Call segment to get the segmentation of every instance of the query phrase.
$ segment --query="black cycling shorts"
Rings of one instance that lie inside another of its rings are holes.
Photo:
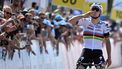
[[[83,65],[80,63],[90,63],[99,64],[103,64],[101,63],[105,64],[105,61],[103,55],[102,50],[96,49],[92,49],[94,50],[90,49],[84,48],[82,53],[79,59],[78,58],[76,69],[78,69],[79,66],[82,65],[84,69],[85,69],[89,66],[87,65]]]

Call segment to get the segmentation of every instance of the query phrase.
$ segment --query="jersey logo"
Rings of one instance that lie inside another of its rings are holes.
[[[93,25],[91,24],[90,23],[87,27],[88,29],[93,30]]]
[[[99,28],[100,30],[101,26],[100,25],[96,25],[95,28]]]
[[[98,29],[94,29],[97,31],[102,32],[102,29],[100,28]]]

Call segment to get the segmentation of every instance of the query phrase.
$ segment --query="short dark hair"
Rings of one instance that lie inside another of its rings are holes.
[[[38,3],[35,2],[32,2],[32,7],[36,7],[34,6]]]

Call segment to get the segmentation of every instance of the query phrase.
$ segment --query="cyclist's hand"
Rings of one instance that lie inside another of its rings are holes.
[[[87,17],[86,18],[90,16],[92,16],[90,15],[94,12],[92,11],[88,11],[87,13],[83,14],[83,17]]]
[[[112,63],[111,58],[108,58],[106,61],[107,66],[108,68],[111,64]]]

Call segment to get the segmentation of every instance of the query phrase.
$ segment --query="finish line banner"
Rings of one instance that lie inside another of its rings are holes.
[[[54,5],[58,5],[70,8],[75,9],[79,9],[80,10],[84,9],[84,6],[85,0],[52,0],[52,2]]]
[[[97,2],[97,3],[101,3],[103,7],[103,14],[106,15],[107,4],[107,0],[101,0],[103,1],[97,0],[54,0],[51,2],[55,5],[58,5],[70,8],[74,9],[78,9],[83,11],[84,12],[88,12],[90,9],[91,4]]]

